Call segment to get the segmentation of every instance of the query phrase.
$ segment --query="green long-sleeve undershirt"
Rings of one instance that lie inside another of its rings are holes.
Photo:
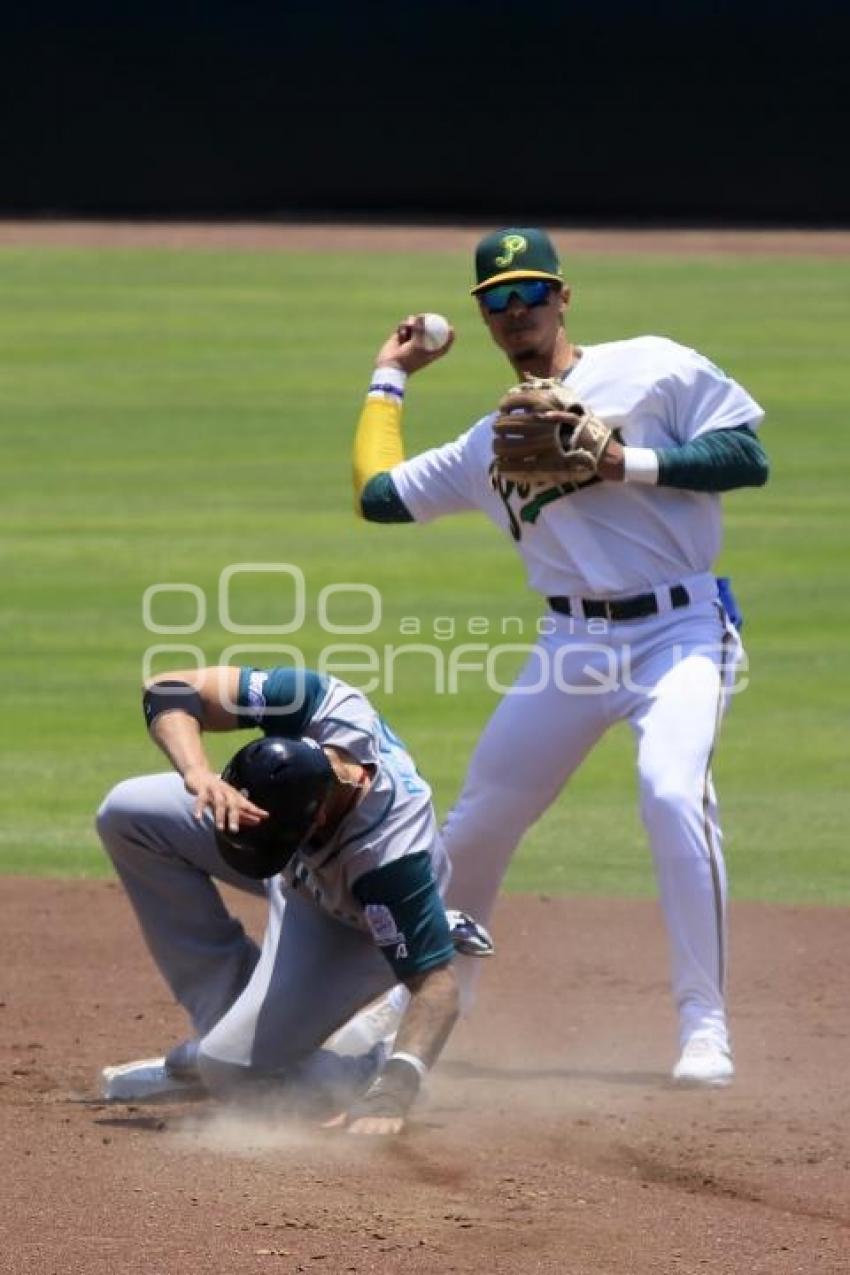
[[[656,449],[659,463],[658,485],[702,492],[722,492],[744,487],[765,485],[769,474],[768,458],[760,442],[748,425],[710,432],[679,447]],[[415,521],[401,499],[389,472],[375,474],[365,485],[361,499],[362,512],[366,520],[379,523],[402,523]]]
[[[703,492],[722,492],[749,486],[762,486],[767,482],[769,471],[768,459],[760,441],[747,425],[736,428],[712,431],[695,439],[680,447],[657,449],[659,464],[658,485]]]

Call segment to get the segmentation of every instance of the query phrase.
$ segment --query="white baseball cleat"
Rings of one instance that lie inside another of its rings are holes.
[[[672,1073],[672,1078],[675,1083],[684,1086],[722,1087],[730,1085],[734,1076],[734,1066],[729,1049],[710,1037],[704,1036],[693,1036],[686,1043]]]
[[[197,1075],[177,1075],[167,1065],[165,1055],[103,1068],[101,1074],[101,1095],[106,1102],[132,1102],[149,1100],[174,1095],[185,1095],[202,1092],[203,1088]]]
[[[494,942],[488,930],[467,913],[456,909],[447,909],[446,914],[453,946],[458,953],[479,958],[488,957],[494,954],[495,950]]]

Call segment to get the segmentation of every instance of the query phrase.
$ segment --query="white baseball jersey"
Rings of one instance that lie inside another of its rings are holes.
[[[496,479],[492,469],[492,426],[496,413],[490,413],[454,441],[398,464],[390,471],[399,496],[416,521],[426,522],[444,514],[480,509],[515,542],[524,561],[530,586],[545,596],[615,597],[635,594],[709,571],[721,548],[721,516],[719,495],[644,484],[596,482],[578,491],[541,483],[517,484]],[[680,446],[709,432],[747,425],[757,429],[765,413],[742,387],[698,352],[660,336],[643,337],[582,347],[582,356],[567,376],[578,397],[615,429],[626,446],[661,449]]]

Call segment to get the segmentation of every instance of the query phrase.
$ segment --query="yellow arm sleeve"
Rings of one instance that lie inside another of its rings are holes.
[[[368,481],[377,474],[388,470],[405,459],[401,427],[402,413],[401,403],[389,398],[372,395],[367,398],[357,425],[354,443],[353,462],[353,473],[355,508],[361,514],[360,502],[363,489]]]

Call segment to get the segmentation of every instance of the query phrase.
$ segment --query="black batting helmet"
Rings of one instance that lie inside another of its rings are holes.
[[[270,736],[249,742],[232,757],[222,772],[223,779],[269,813],[269,817],[256,825],[241,828],[235,833],[217,829],[218,848],[225,861],[238,872],[256,879],[267,878],[282,870],[307,835],[324,800],[336,783],[336,777],[327,756],[315,742],[308,739],[294,740]]]

